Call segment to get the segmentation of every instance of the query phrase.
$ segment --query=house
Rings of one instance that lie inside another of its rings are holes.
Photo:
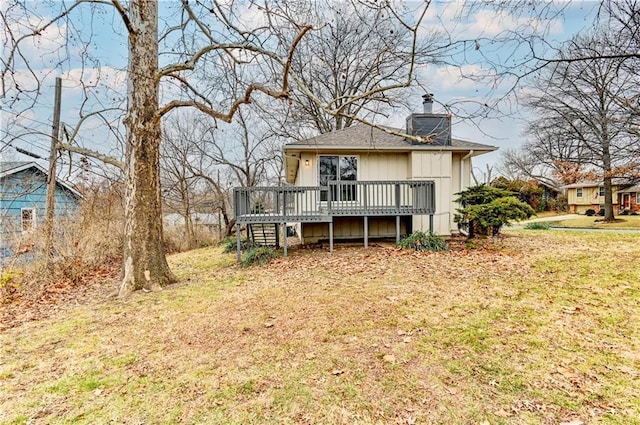
[[[258,222],[295,223],[303,244],[328,239],[331,247],[334,239],[364,239],[365,246],[369,237],[395,237],[415,231],[430,231],[442,235],[449,235],[458,228],[453,219],[456,209],[455,194],[467,188],[471,183],[472,157],[496,150],[496,147],[453,138],[451,132],[451,115],[432,113],[432,96],[424,95],[423,112],[408,115],[405,129],[385,127],[387,131],[364,125],[358,125],[324,134],[304,141],[287,144],[284,148],[286,182],[294,185],[277,188],[237,188],[234,192],[234,205],[237,225]],[[400,134],[407,134],[423,141],[410,140]]]
[[[570,213],[583,214],[590,209],[597,213],[604,208],[604,183],[600,182],[581,182],[562,187],[567,190],[567,200]],[[619,214],[624,211],[640,211],[639,195],[640,191],[640,185],[633,185],[620,181],[615,181],[612,185],[613,204],[614,214]]]
[[[192,224],[196,227],[201,227],[210,232],[217,231],[219,224],[219,218],[217,214],[207,213],[191,213]],[[185,216],[179,213],[170,213],[164,215],[163,220],[165,226],[172,228],[179,228],[181,229],[185,227]]]
[[[44,223],[47,186],[47,171],[35,162],[0,162],[0,257],[10,256],[15,248],[14,244],[16,240],[33,232]],[[56,216],[66,215],[75,212],[79,206],[80,194],[67,183],[56,180],[55,207]]]

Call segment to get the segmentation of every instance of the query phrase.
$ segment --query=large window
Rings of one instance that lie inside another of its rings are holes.
[[[318,173],[320,186],[328,186],[329,181],[338,181],[342,182],[357,181],[358,158],[355,156],[320,156],[318,161],[319,169]],[[341,185],[339,190],[335,187],[332,193],[332,200],[349,201],[356,200],[357,191],[355,185],[350,185]],[[327,192],[322,192],[321,198],[322,202],[327,200]]]
[[[31,230],[35,227],[36,221],[36,210],[33,208],[22,208],[21,213],[21,224],[23,232],[27,232]]]

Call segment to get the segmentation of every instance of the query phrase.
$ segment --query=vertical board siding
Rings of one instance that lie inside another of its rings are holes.
[[[435,181],[436,203],[436,211],[434,215],[434,232],[441,235],[450,234],[455,227],[453,220],[455,210],[452,210],[452,201],[455,191],[452,185],[452,153],[447,151],[439,152],[421,152],[415,151],[411,153],[411,166],[412,172],[411,179],[416,180],[424,179]],[[429,217],[421,216],[413,216],[413,230],[429,231]]]

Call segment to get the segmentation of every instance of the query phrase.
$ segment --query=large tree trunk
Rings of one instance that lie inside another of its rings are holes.
[[[128,96],[128,112],[124,122],[127,129],[125,208],[125,234],[123,263],[123,277],[119,293],[122,296],[134,290],[145,289],[150,290],[159,288],[175,281],[166,260],[162,235],[159,152],[161,137],[160,117],[158,113],[158,91],[159,87],[158,68],[158,12],[156,0],[132,0],[130,4],[130,16],[131,31],[129,35]]]
[[[613,222],[615,219],[613,207],[612,171],[611,143],[610,144],[608,125],[608,118],[603,111],[602,126],[603,129],[602,134],[602,152],[603,174],[603,180],[605,200],[604,208],[605,212],[604,217],[604,222]],[[601,100],[601,104],[603,104],[605,100]]]

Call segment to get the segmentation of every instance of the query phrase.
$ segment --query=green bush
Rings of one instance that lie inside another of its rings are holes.
[[[585,211],[585,215],[588,216],[594,216],[596,213],[597,212],[593,209],[588,209]]]
[[[224,239],[219,243],[224,246],[223,253],[231,253],[236,252],[237,246],[237,241],[235,237],[228,237]],[[245,251],[248,250],[254,246],[253,242],[248,239],[241,239],[241,250]]]
[[[487,236],[489,235],[496,236],[504,225],[509,225],[511,221],[521,221],[530,217],[536,213],[529,205],[517,199],[511,192],[485,185],[478,185],[456,194],[460,197],[455,201],[461,203],[462,208],[457,209],[454,219],[461,230],[467,230],[469,240],[477,235]]]
[[[247,252],[241,262],[241,266],[245,267],[257,264],[262,266],[266,264],[272,259],[277,257],[277,253],[272,249],[268,247],[260,246],[252,246]]]
[[[399,246],[404,248],[411,249],[418,251],[448,251],[448,246],[445,240],[441,237],[430,232],[429,233],[419,232],[415,232],[399,241]]]
[[[551,226],[548,222],[529,222],[525,227],[525,229],[530,230],[548,230],[552,227]]]

